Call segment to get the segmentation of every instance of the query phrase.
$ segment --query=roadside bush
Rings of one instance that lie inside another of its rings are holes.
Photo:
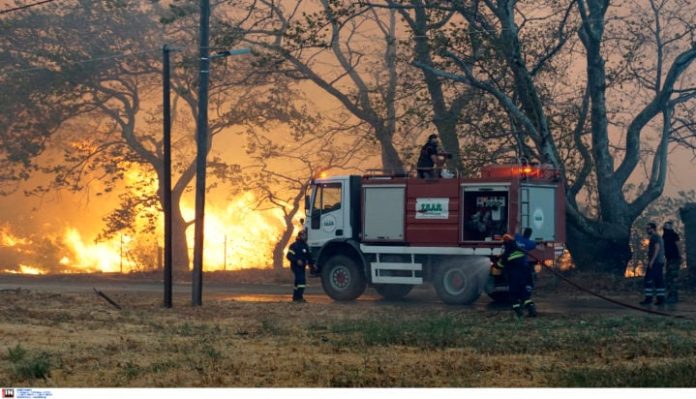
[[[14,364],[17,363],[25,358],[27,351],[19,344],[18,344],[13,348],[8,348],[8,353],[7,357],[10,362]]]
[[[47,352],[42,352],[31,358],[23,358],[14,363],[14,368],[16,376],[22,380],[47,379],[50,375],[51,363],[50,356]]]

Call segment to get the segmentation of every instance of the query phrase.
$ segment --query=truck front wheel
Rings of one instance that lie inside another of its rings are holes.
[[[480,291],[477,280],[473,275],[472,271],[463,266],[460,262],[448,262],[448,263],[440,265],[435,274],[434,279],[434,283],[437,294],[442,301],[449,304],[472,304],[480,295]]]
[[[355,261],[348,257],[343,255],[335,255],[329,259],[322,267],[322,286],[327,295],[333,299],[339,301],[350,301],[356,299],[363,293],[366,288],[366,280]]]
[[[402,284],[377,284],[373,286],[377,292],[385,299],[390,300],[399,300],[404,298],[412,289],[414,285]]]

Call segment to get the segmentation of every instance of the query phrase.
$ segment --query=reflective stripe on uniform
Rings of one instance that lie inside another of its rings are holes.
[[[294,251],[289,249],[288,252],[289,253],[294,255],[296,253]]]
[[[526,300],[525,299],[524,304],[525,306],[531,304],[533,304],[533,301],[530,299]]]
[[[509,255],[507,259],[508,261],[511,260],[518,259],[523,257],[526,255],[522,252],[518,251],[514,251]]]

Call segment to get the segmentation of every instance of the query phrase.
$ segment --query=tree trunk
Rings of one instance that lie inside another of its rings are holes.
[[[684,225],[685,254],[687,266],[687,271],[690,282],[696,282],[696,203],[689,203],[680,209],[680,217]]]
[[[293,236],[294,229],[293,220],[294,217],[297,212],[296,211],[288,214],[284,216],[285,228],[283,233],[278,241],[275,245],[273,251],[273,267],[277,270],[282,269],[283,265],[285,261],[284,252],[285,249],[288,245]]]
[[[291,218],[289,225],[286,218],[286,228],[285,230],[273,249],[273,269],[279,270],[283,268],[283,263],[285,263],[285,254],[283,253],[290,242],[292,238],[292,220]]]
[[[179,208],[179,201],[173,203],[172,226],[172,270],[174,274],[179,274],[188,275],[190,271],[189,266],[190,261],[189,256],[186,233],[187,224],[183,217]]]
[[[381,157],[383,168],[386,173],[404,173],[405,171],[403,163],[393,143],[393,132],[390,133],[386,132],[377,132],[377,137],[379,141],[381,149]]]
[[[620,276],[624,276],[632,254],[630,247],[630,227],[622,226],[618,224],[609,225],[605,223],[589,222],[592,232],[578,225],[572,216],[567,215],[567,245],[576,266],[579,270],[611,273]]]
[[[274,247],[273,252],[273,267],[277,270],[282,269],[285,260],[284,253],[285,248],[289,245],[290,241],[293,237],[294,227],[293,221],[300,209],[308,184],[303,184],[298,190],[292,202],[292,207],[284,213],[284,217],[285,229],[279,240]]]

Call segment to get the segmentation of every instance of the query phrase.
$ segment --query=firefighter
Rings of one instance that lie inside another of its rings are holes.
[[[286,257],[290,262],[291,270],[293,273],[294,279],[293,302],[306,302],[303,295],[306,285],[306,280],[305,267],[309,266],[312,271],[314,269],[310,249],[306,242],[306,232],[302,229],[298,234],[295,242],[289,247]]]
[[[417,163],[418,178],[435,178],[440,176],[440,170],[444,164],[444,158],[450,156],[449,154],[439,151],[438,144],[438,136],[434,134],[429,135],[428,140],[421,150]]]
[[[537,317],[535,305],[531,299],[531,277],[527,263],[525,251],[519,247],[513,236],[507,233],[503,237],[504,249],[503,253],[498,264],[505,271],[509,286],[509,293],[512,303],[513,310],[518,318],[522,318],[524,314],[523,308],[527,308],[529,317]]]
[[[644,305],[648,305],[652,304],[654,295],[657,297],[656,305],[660,305],[664,304],[665,294],[663,270],[665,261],[665,250],[662,238],[657,232],[657,228],[656,224],[651,222],[647,226],[646,231],[649,236],[648,253],[648,262],[644,279],[644,289],[645,299],[639,304]]]
[[[528,227],[523,230],[523,233],[520,235],[519,233],[515,235],[515,240],[519,248],[525,252],[525,262],[529,268],[528,272],[530,275],[530,279],[531,284],[529,288],[530,294],[533,289],[535,281],[535,261],[530,261],[528,252],[536,248],[537,244],[535,241],[531,240],[532,229]]]
[[[663,227],[663,239],[666,262],[665,278],[666,298],[666,303],[674,303],[678,302],[677,280],[679,273],[681,258],[677,244],[680,239],[680,237],[673,229],[672,221],[667,221]]]

